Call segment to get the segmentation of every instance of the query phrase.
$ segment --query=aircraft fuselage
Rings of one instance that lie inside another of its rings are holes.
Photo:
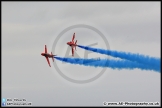
[[[66,43],[70,46],[78,46],[72,42],[68,42]]]
[[[56,55],[52,55],[48,53],[41,53],[41,55],[49,58],[52,58]]]

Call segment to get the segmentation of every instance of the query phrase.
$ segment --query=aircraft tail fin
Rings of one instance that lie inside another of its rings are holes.
[[[75,43],[75,44],[76,45],[77,42],[77,39]],[[75,46],[75,51],[76,49],[76,47],[77,46]]]
[[[54,56],[52,59],[54,63]],[[53,55],[52,51],[51,54],[52,55]]]

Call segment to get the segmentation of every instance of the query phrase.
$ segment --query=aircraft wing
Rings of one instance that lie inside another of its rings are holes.
[[[72,41],[73,43],[75,36],[75,32],[73,35]]]
[[[47,48],[45,44],[45,53],[47,53]]]
[[[47,56],[46,59],[50,67],[51,67],[49,60],[49,58]]]
[[[72,50],[72,56],[74,56],[74,48],[72,47],[71,46]]]

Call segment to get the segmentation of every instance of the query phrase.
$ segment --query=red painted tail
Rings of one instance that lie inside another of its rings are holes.
[[[75,44],[76,45],[77,42],[77,39],[75,43]],[[75,46],[75,51],[76,49],[76,47],[77,46]]]
[[[54,56],[52,59],[54,63]],[[54,55],[52,53],[51,51],[51,55]]]

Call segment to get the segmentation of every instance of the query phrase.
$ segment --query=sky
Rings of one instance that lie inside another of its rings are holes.
[[[160,2],[2,2],[1,6],[2,18],[1,22],[2,32],[2,98],[24,98],[34,106],[103,106],[103,102],[118,102],[122,101],[135,102],[160,102],[161,98],[160,81],[160,73],[152,71],[148,71],[137,69],[132,70],[122,69],[122,70],[107,68],[106,69],[100,68],[88,67],[64,63],[57,60],[53,63],[51,59],[50,60],[52,67],[50,68],[47,63],[45,58],[41,54],[44,50],[44,45],[47,45],[48,52],[51,53],[51,51],[58,56],[65,57],[71,57],[71,50],[66,43],[71,40],[73,33],[76,32],[75,40],[77,40],[77,44],[86,46],[87,45],[94,47],[142,54],[160,58],[160,23],[161,25],[160,16]],[[107,58],[107,56],[86,51],[77,47],[75,53],[75,57],[86,58],[94,58],[98,57],[103,58]],[[60,36],[59,34],[68,27],[81,24],[83,28],[77,28],[69,29]],[[96,31],[85,28],[85,25],[95,28],[104,35],[105,39],[102,38]],[[84,81],[98,76],[100,72],[102,75],[90,82]],[[84,82],[79,84],[78,81]],[[72,79],[72,81],[67,79],[67,78]],[[100,71],[105,70],[103,73]]]

